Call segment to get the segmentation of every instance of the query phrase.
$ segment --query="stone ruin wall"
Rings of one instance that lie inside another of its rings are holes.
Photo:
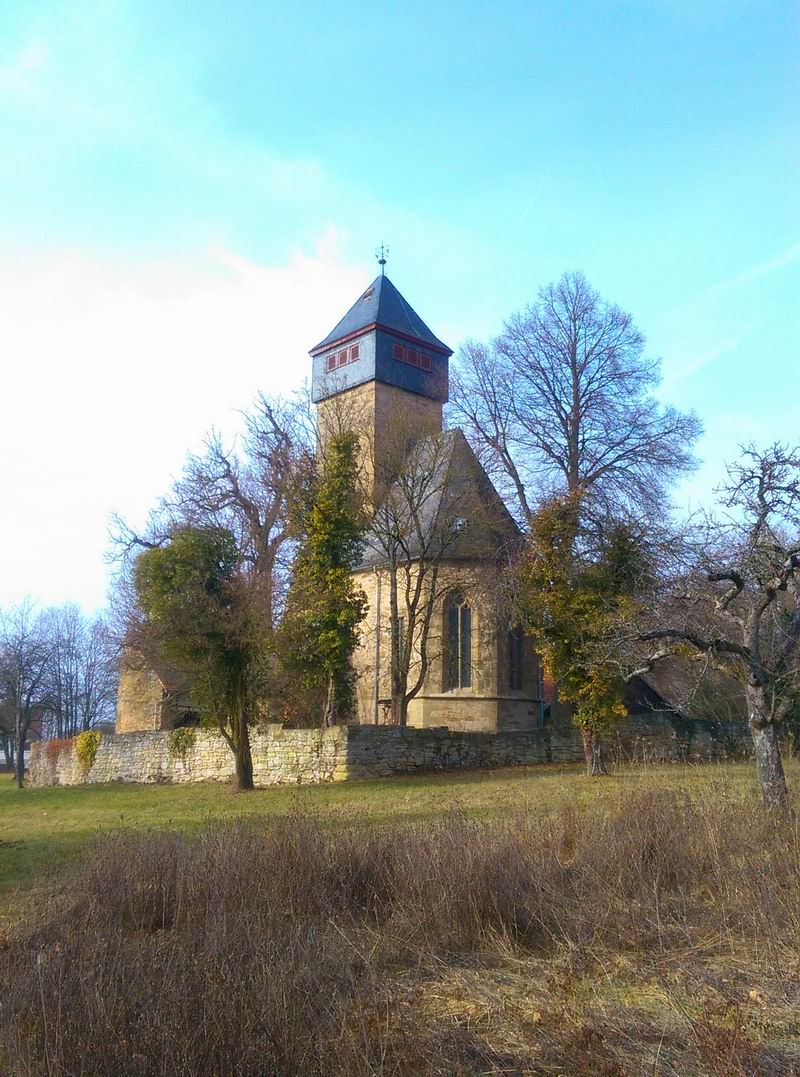
[[[583,757],[579,731],[568,724],[530,731],[499,733],[462,733],[443,729],[343,726],[322,730],[292,730],[276,724],[251,733],[255,785],[262,786],[315,783],[384,777],[421,770],[429,770],[579,762]],[[232,780],[234,774],[233,757],[221,735],[199,728],[183,755],[176,753],[171,730],[102,735],[92,767],[84,770],[78,761],[72,741],[33,744],[30,766],[30,783],[39,786],[110,782],[177,783]],[[744,726],[732,726],[723,737],[709,722],[687,722],[679,730],[667,716],[658,713],[609,739],[610,754],[620,760],[660,762],[723,759],[746,753],[749,743]]]

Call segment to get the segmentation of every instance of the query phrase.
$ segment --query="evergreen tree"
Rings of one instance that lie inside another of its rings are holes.
[[[322,724],[329,727],[350,716],[354,708],[354,675],[352,657],[360,637],[360,625],[367,611],[366,596],[353,580],[351,574],[360,557],[364,528],[364,519],[357,487],[357,437],[350,432],[333,436],[326,446],[321,474],[310,475],[301,490],[296,511],[296,530],[299,538],[283,629],[288,668],[301,676],[306,692],[322,691]]]
[[[242,556],[232,533],[224,528],[186,526],[175,529],[166,544],[141,552],[134,569],[134,586],[139,607],[146,619],[140,629],[143,636],[153,641],[169,662],[191,675],[193,699],[207,718],[216,724],[234,754],[238,789],[253,789],[253,778],[248,723],[253,720],[260,693],[262,675],[267,663],[267,636],[261,623],[261,612],[247,585]]]

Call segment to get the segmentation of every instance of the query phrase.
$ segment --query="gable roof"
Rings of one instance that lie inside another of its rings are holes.
[[[474,560],[491,559],[505,546],[518,541],[520,534],[518,527],[460,429],[453,429],[420,440],[411,448],[405,473],[390,484],[383,502],[376,511],[377,523],[363,553],[360,568],[377,566],[387,560],[386,539],[394,533],[404,533],[404,554],[411,560],[423,556],[456,560]],[[381,525],[381,513],[385,514],[386,525]]]
[[[452,354],[452,350],[435,336],[386,276],[378,276],[353,305],[326,338],[311,350],[312,355],[336,342],[372,327],[382,328],[422,342],[435,349]]]

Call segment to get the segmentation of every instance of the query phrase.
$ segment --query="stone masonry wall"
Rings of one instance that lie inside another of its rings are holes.
[[[440,729],[350,726],[321,730],[289,730],[277,724],[251,734],[255,785],[303,784],[382,777],[417,770],[575,762],[582,759],[581,737],[574,727],[567,725],[523,732],[491,733],[463,733]],[[233,757],[221,735],[198,729],[184,756],[175,753],[170,730],[103,735],[93,765],[85,771],[75,756],[74,742],[34,743],[31,756],[30,779],[33,785],[65,785],[114,781],[179,783],[205,781],[229,781],[234,777]],[[662,716],[649,730],[642,724],[638,741],[614,752],[621,757],[669,760],[727,757],[747,741],[743,738],[731,740],[712,736],[707,730],[694,730],[694,751],[688,750],[669,721]],[[688,723],[699,728],[710,723]]]

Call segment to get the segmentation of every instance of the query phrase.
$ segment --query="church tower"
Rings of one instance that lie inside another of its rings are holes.
[[[442,408],[448,397],[448,365],[452,350],[436,337],[382,272],[356,301],[327,337],[310,351],[313,360],[312,397],[317,406],[319,441],[322,448],[328,435],[341,429],[355,429],[361,436],[361,468],[376,497],[381,459],[385,459],[399,443],[405,450],[409,440],[442,431]]]

